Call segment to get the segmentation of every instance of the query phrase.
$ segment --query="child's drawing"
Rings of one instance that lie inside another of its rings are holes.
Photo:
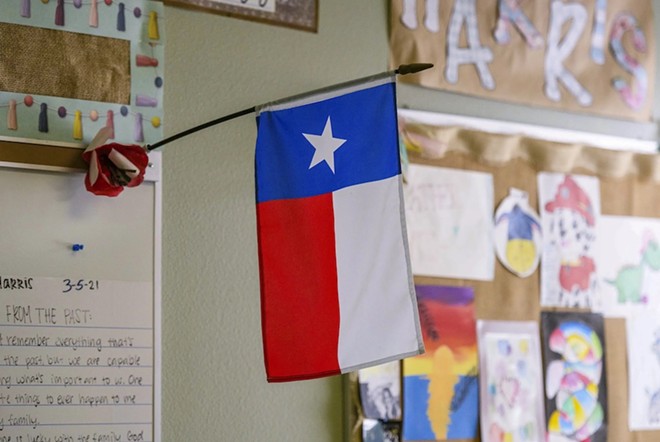
[[[472,439],[477,436],[479,427],[478,420],[478,362],[474,308],[474,294],[472,288],[423,285],[416,285],[421,327],[426,350],[425,354],[403,359],[403,440],[439,440]]]
[[[597,280],[594,246],[596,241],[596,229],[600,215],[599,181],[594,177],[544,173],[538,175],[539,200],[542,211],[544,242],[542,268],[541,305],[546,306],[581,307],[587,308],[592,306]]]
[[[600,274],[602,281],[599,287],[599,298],[595,307],[606,316],[625,316],[634,310],[653,308],[660,306],[660,220],[646,218],[609,216],[602,216],[598,236],[607,240],[599,243],[598,247]]]
[[[606,281],[615,285],[618,295],[617,299],[619,303],[648,303],[648,294],[644,282],[644,276],[646,271],[657,272],[660,268],[660,248],[657,241],[654,237],[650,236],[643,241],[639,263],[635,265],[626,265],[621,268],[617,274],[615,280]]]
[[[509,194],[500,204],[495,214],[495,225],[494,234],[496,254],[500,262],[510,271],[520,277],[526,277],[534,273],[538,265],[542,248],[541,226],[539,217],[529,205],[527,192],[512,187]]]
[[[394,361],[389,363],[363,369],[358,371],[358,375],[360,395],[363,412],[366,418],[377,419],[384,421],[397,420],[401,420],[401,379],[400,361]]]
[[[544,441],[545,427],[541,360],[538,324],[534,322],[480,321],[477,326],[480,367],[480,387],[481,433],[483,442],[540,442]]]
[[[630,313],[626,321],[627,335],[629,390],[629,426],[631,431],[640,430],[660,430],[660,315],[657,311],[647,310],[637,310]]]
[[[546,407],[548,442],[604,442],[606,438],[606,426],[607,408],[603,324],[603,317],[597,314],[559,313],[542,312],[542,324],[544,339],[544,358],[546,362]]]
[[[490,174],[414,164],[410,164],[404,189],[408,238],[413,274],[461,279],[492,280],[494,276],[493,229],[492,215],[493,207],[493,180]]]

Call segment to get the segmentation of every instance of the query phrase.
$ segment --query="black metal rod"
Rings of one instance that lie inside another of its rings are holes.
[[[183,137],[212,126],[252,113],[256,112],[256,106],[255,106],[239,111],[233,113],[207,122],[172,135],[157,142],[146,146],[146,150],[150,151]],[[395,74],[402,75],[413,74],[433,67],[433,64],[421,63],[419,64],[400,65],[396,70],[392,71]]]

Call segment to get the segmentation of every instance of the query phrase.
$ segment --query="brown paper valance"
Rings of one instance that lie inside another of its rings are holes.
[[[576,169],[581,169],[595,175],[613,178],[632,176],[644,181],[648,180],[660,182],[660,156],[656,154],[595,147],[580,143],[565,143],[542,140],[520,135],[487,133],[455,126],[442,126],[404,121],[401,132],[409,150],[418,151],[421,158],[434,159],[441,158],[449,154],[458,154],[468,156],[483,164],[496,167],[505,165],[514,160],[522,160],[538,171],[548,171],[566,173]]]

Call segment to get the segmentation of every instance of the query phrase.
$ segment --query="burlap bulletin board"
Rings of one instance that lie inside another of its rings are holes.
[[[513,135],[500,135],[455,127],[443,127],[403,122],[402,136],[408,148],[411,163],[486,172],[493,175],[495,208],[513,187],[528,191],[531,206],[538,208],[537,173],[543,171],[596,175],[600,180],[601,214],[660,218],[660,155],[617,151],[544,141]],[[477,319],[539,321],[541,310],[539,299],[540,270],[526,278],[518,278],[508,271],[496,260],[495,278],[493,282],[422,277],[415,277],[415,283],[457,286],[469,286],[474,288]],[[608,441],[613,442],[660,442],[660,431],[629,432],[628,427],[628,381],[625,319],[606,318],[605,325],[607,386],[608,390]],[[360,409],[356,373],[349,376],[351,397],[349,415],[353,442],[361,440]]]

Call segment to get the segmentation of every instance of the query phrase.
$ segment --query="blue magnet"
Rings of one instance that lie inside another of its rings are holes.
[[[84,245],[82,244],[73,244],[72,246],[72,250],[75,252],[80,251],[84,249]]]

